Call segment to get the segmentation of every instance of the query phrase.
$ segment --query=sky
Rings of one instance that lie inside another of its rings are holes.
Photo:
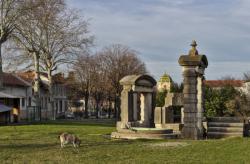
[[[190,44],[192,40],[196,40],[198,45],[197,48],[200,54],[206,54],[209,64],[205,72],[205,77],[210,80],[217,79],[227,76],[232,76],[238,78],[242,78],[243,73],[250,71],[250,0],[68,0],[67,2],[71,8],[78,9],[85,19],[89,19],[89,30],[95,37],[95,45],[94,49],[98,50],[105,46],[113,44],[121,44],[126,45],[135,50],[139,53],[139,58],[145,63],[148,70],[151,75],[158,80],[161,75],[165,72],[169,74],[174,81],[181,82],[182,78],[181,68],[178,63],[178,59],[180,55],[187,54],[190,48]]]

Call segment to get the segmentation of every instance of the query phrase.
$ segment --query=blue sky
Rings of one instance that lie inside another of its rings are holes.
[[[209,65],[206,71],[206,79],[217,79],[229,75],[239,78],[241,78],[243,73],[250,70],[250,0],[67,0],[70,7],[79,9],[86,19],[89,19],[91,33],[95,36],[95,49],[100,49],[111,44],[117,43],[126,45],[139,52],[139,57],[145,62],[149,72],[157,79],[166,71],[175,81],[180,82],[182,78],[181,72],[181,68],[178,64],[178,59],[181,54],[186,54],[190,48],[190,44],[193,39],[197,40],[199,53],[207,55],[209,61]]]

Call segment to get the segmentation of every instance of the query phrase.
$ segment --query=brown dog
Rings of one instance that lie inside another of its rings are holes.
[[[79,138],[72,134],[66,133],[63,133],[57,137],[60,139],[61,144],[61,148],[65,147],[66,144],[71,143],[72,143],[75,148],[80,146],[81,142]]]

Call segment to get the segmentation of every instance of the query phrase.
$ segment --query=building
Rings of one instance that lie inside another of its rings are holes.
[[[65,78],[63,73],[58,73],[53,76],[53,89],[54,103],[55,103],[54,105],[56,112],[58,116],[63,115],[64,115],[65,111],[67,111],[68,107],[67,89],[67,87],[65,83]],[[44,104],[46,104],[45,102]]]
[[[17,122],[23,119],[27,119],[27,107],[32,97],[32,85],[19,77],[17,75],[9,73],[3,73],[3,89],[1,90],[0,97],[0,104],[5,106],[2,107],[5,108],[1,113],[6,113],[2,115],[2,119],[0,119],[1,121],[6,123],[9,122]],[[4,116],[7,119],[3,119]],[[11,110],[6,110],[9,109]]]
[[[172,79],[168,74],[164,73],[161,77],[160,79],[157,83],[157,87],[158,91],[168,90],[167,91],[169,92],[172,86]]]
[[[53,119],[54,115],[53,113],[55,113],[56,117],[58,117],[64,114],[68,107],[67,90],[67,88],[65,84],[65,79],[63,74],[61,73],[55,74],[53,77],[53,84],[52,88],[53,98],[53,102],[52,106],[55,107],[53,111],[49,109],[50,98],[49,91],[49,82],[48,77],[46,73],[41,72],[40,75],[40,95],[39,93],[40,100],[41,114],[40,114],[42,119]],[[22,72],[18,73],[18,76],[29,83],[33,85],[34,84],[35,76],[35,72],[31,70],[30,71]],[[33,109],[36,104],[35,103],[35,99],[33,89],[32,91],[32,100],[29,105],[29,108]]]

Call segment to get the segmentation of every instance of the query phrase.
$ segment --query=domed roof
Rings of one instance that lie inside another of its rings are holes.
[[[155,86],[157,82],[156,82],[154,78],[149,75],[145,74],[140,74],[142,75],[129,75],[124,77],[120,80],[120,84],[123,85],[141,85],[148,86],[150,84],[150,88],[151,86]],[[147,83],[148,81],[149,83]]]
[[[166,73],[164,73],[163,76],[162,75],[159,81],[160,82],[172,82],[172,80],[170,76]]]

